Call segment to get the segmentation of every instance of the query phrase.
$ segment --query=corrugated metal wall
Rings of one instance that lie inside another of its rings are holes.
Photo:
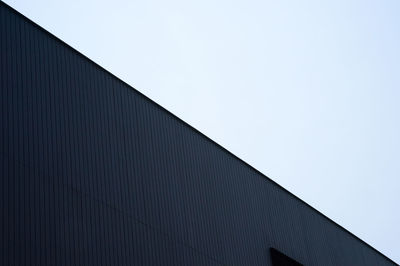
[[[0,135],[1,213],[0,262],[4,265],[271,265],[269,248],[274,247],[305,265],[393,265],[391,261],[332,222],[220,147],[130,87],[5,5],[0,3],[0,85]]]

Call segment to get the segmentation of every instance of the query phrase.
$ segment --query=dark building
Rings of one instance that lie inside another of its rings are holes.
[[[395,263],[368,245],[169,112],[6,5],[1,2],[0,7],[0,159],[0,208],[1,212],[0,265],[334,265],[394,265]]]

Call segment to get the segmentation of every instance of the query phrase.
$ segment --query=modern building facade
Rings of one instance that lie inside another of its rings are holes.
[[[2,217],[0,231],[0,265],[264,265],[396,265],[392,261],[193,128],[5,4],[0,3],[0,208]]]

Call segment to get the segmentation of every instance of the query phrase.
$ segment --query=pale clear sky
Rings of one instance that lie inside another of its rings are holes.
[[[339,0],[273,1],[239,0],[163,1],[159,0],[133,1],[70,0],[66,1],[42,0],[6,0],[10,5],[181,118],[220,144],[400,264],[400,4],[399,0]]]

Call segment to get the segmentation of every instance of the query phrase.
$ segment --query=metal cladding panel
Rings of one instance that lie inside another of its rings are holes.
[[[0,7],[0,85],[0,124],[1,215],[0,260],[1,265],[271,265],[269,249],[273,247],[304,265],[394,265],[390,260],[304,203],[246,164],[138,92],[1,2]]]

